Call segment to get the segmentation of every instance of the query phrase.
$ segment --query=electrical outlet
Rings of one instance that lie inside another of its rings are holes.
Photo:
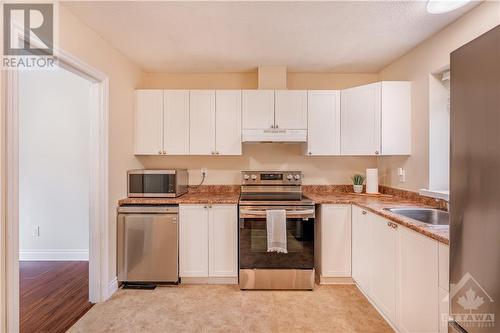
[[[31,233],[33,237],[40,237],[40,227],[35,225],[36,226],[32,226],[32,230]]]
[[[201,168],[201,174],[203,177],[203,174],[206,178],[207,174],[207,169],[205,168]]]

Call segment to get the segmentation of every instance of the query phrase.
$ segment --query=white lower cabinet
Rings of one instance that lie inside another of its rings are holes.
[[[396,294],[398,258],[397,237],[398,235],[397,224],[388,221],[378,215],[370,214],[369,216],[371,227],[371,239],[372,249],[371,253],[370,290],[370,294],[373,300],[389,321],[396,324]]]
[[[438,257],[438,242],[409,229],[400,227],[398,232],[399,248],[399,281],[398,285],[400,309],[399,320],[399,328],[401,332],[435,333],[439,331],[439,298]]]
[[[182,277],[203,277],[208,276],[208,226],[208,209],[203,205],[180,205],[179,208],[179,275]]]
[[[191,205],[179,205],[179,221],[180,225],[179,240],[179,273],[180,277],[195,277],[199,278],[218,277],[237,277],[238,273],[237,268],[237,227],[238,223],[237,216],[237,205],[202,205],[195,204]]]
[[[447,248],[436,241],[407,228],[389,221],[381,217],[353,205],[352,210],[352,276],[358,286],[390,323],[395,328],[401,332],[414,333],[429,333],[446,332],[446,322],[442,320],[446,315],[448,310],[447,297],[448,290],[439,287],[439,282],[446,284],[447,276],[439,276],[447,274]]]
[[[218,277],[233,277],[238,276],[238,253],[237,249],[238,245],[238,229],[237,210],[235,206],[231,205],[214,205],[209,208],[208,228],[209,232],[209,276]]]
[[[321,283],[328,283],[322,278],[328,278],[351,277],[351,205],[321,205],[316,220],[316,240],[315,244],[321,248],[316,251],[317,267],[319,271]]]
[[[371,233],[370,222],[368,218],[368,213],[364,210],[354,205],[352,208],[352,277],[360,288],[366,293],[370,293],[370,272],[371,250],[370,240],[371,238]]]
[[[449,307],[449,293],[448,291],[441,288],[439,288],[439,333],[447,333],[448,331],[448,327]]]

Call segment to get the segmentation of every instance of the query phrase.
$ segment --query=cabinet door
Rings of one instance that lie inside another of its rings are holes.
[[[164,92],[164,149],[167,155],[189,155],[189,90],[168,90]]]
[[[233,90],[231,91],[217,91],[216,94],[216,146],[216,151],[218,155],[242,155],[241,124],[241,91],[237,90]]]
[[[238,226],[237,209],[236,205],[214,205],[209,210],[209,276],[214,277],[238,277]]]
[[[372,250],[371,252],[370,295],[374,302],[377,306],[393,324],[396,324],[396,302],[398,250],[397,245],[397,225],[392,223],[377,215],[368,213],[368,217],[371,221],[372,228],[371,238]]]
[[[381,83],[382,85],[382,98],[381,102],[382,108],[381,115],[381,154],[386,155],[409,155],[411,152],[411,83],[403,81],[385,81]]]
[[[190,127],[189,131],[190,139],[190,155],[214,155],[215,153],[215,91],[211,90],[198,90],[196,91],[190,91]]]
[[[449,307],[449,293],[448,291],[441,288],[439,288],[439,333],[448,333],[448,327]]]
[[[208,277],[209,269],[208,264],[209,260],[208,247],[208,207],[201,205],[179,205],[179,222],[180,226],[179,235],[179,275],[182,277]]]
[[[341,155],[376,155],[380,154],[381,128],[381,83],[375,83],[358,87],[342,90],[341,95]]]
[[[371,226],[370,222],[367,218],[367,212],[359,207],[353,206],[352,209],[352,276],[358,285],[365,293],[369,294],[370,276],[371,244]]]
[[[351,277],[351,205],[321,205],[321,275],[324,277]]]
[[[163,90],[137,90],[135,93],[135,155],[156,155],[161,154],[163,147]]]
[[[275,127],[281,129],[307,129],[307,91],[297,91],[277,90],[275,93]]]
[[[274,90],[244,90],[242,93],[242,129],[268,129],[274,126]]]
[[[436,241],[401,226],[398,228],[399,250],[399,278],[398,288],[400,309],[399,314],[399,329],[403,332],[438,332],[439,316],[438,267],[438,245]]]
[[[307,155],[340,155],[340,91],[308,91],[308,105],[307,110],[308,120],[307,122],[308,126]]]

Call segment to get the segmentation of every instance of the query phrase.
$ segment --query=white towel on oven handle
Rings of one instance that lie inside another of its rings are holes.
[[[267,239],[267,252],[287,253],[287,241],[286,218],[286,210],[266,210],[266,217]]]

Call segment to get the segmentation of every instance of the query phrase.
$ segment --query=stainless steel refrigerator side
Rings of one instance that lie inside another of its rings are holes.
[[[500,331],[500,323],[498,319],[500,315],[500,179],[497,175],[500,168],[500,26],[497,27],[451,53],[451,102],[450,127],[451,131],[450,216],[450,311],[451,315],[462,314],[494,314],[496,321],[494,328],[477,322],[477,317],[455,317],[456,321],[469,333],[491,333]],[[465,294],[469,290],[473,290],[474,294]]]

